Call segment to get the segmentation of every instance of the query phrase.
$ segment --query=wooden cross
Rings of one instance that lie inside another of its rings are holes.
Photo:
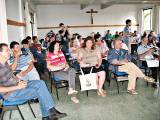
[[[98,13],[98,11],[94,11],[92,8],[90,11],[86,11],[86,13],[90,13],[91,17],[91,24],[93,24],[93,13]]]

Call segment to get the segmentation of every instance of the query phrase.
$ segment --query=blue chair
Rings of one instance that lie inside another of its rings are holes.
[[[49,78],[51,82],[51,89],[50,87],[51,91],[52,94],[53,85],[52,87],[53,84],[55,86],[57,99],[59,100],[58,88],[59,89],[64,88],[68,89],[69,85],[67,80],[63,80],[59,78],[54,76],[54,72],[53,71],[49,71]]]
[[[18,110],[18,111],[20,115],[22,120],[25,120],[21,111],[19,108],[19,105],[22,105],[27,103],[35,119],[36,117],[30,104],[29,101],[23,100],[12,101],[4,100],[2,96],[3,95],[0,95],[0,99],[2,102],[1,109],[2,107],[2,112],[0,118],[0,120],[3,120],[4,113],[7,111],[10,111],[10,116],[9,117],[11,120],[12,111],[14,110]]]
[[[116,80],[117,87],[118,95],[119,93],[119,82],[122,82],[122,84],[126,81],[128,81],[128,74],[125,72],[113,72],[115,80]]]

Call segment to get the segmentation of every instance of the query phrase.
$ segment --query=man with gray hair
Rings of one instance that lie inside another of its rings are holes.
[[[42,116],[43,116],[42,120],[56,120],[59,118],[65,117],[66,115],[65,113],[61,113],[55,109],[55,105],[52,97],[47,88],[45,83],[41,80],[37,80],[25,81],[21,80],[14,75],[7,62],[10,56],[10,51],[7,44],[3,43],[1,43],[0,46],[0,86],[0,93],[3,97],[4,99],[9,101],[12,102],[19,100],[23,100],[27,101],[36,98],[38,98],[40,105],[41,110],[42,112]]]
[[[136,78],[138,77],[142,78],[147,81],[152,83],[153,81],[154,83],[154,79],[144,75],[142,71],[133,63],[132,64],[130,56],[127,50],[122,49],[122,42],[121,40],[117,38],[118,39],[114,40],[113,45],[114,43],[114,49],[111,50],[108,55],[108,60],[110,64],[110,69],[114,72],[116,72],[117,69],[119,72],[126,72],[128,75],[128,81],[129,79],[128,85],[128,89],[127,89],[130,94],[134,95],[138,94],[135,89],[136,87]]]

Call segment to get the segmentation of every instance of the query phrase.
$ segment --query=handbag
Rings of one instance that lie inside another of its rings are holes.
[[[93,89],[97,89],[97,80],[98,78],[96,73],[92,73],[93,68],[92,66],[90,73],[88,74],[84,74],[84,73],[80,67],[81,75],[79,75],[80,83],[81,87],[81,91],[92,90]]]

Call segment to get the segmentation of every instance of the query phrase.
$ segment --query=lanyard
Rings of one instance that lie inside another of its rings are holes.
[[[115,50],[115,52],[118,56],[118,61],[119,59],[123,54],[121,53],[123,53],[120,49],[119,51]]]

